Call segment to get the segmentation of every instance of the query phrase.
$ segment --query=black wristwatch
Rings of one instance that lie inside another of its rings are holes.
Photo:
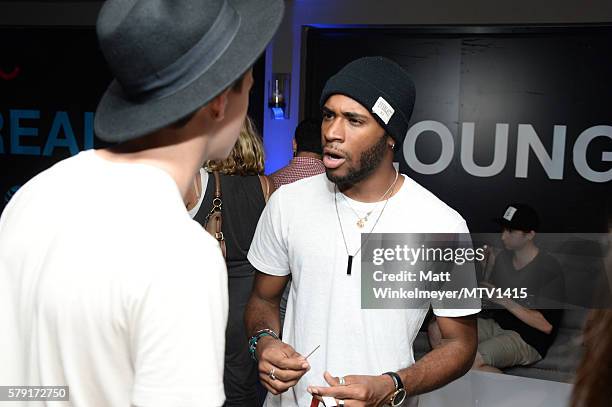
[[[395,386],[395,392],[391,396],[388,403],[389,406],[394,407],[400,406],[406,399],[407,393],[405,389],[402,381],[400,377],[397,373],[393,372],[387,372],[383,375],[389,375],[393,379]]]

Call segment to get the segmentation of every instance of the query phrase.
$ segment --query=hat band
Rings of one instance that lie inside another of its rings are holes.
[[[173,63],[161,70],[149,76],[141,78],[137,81],[126,84],[121,84],[126,93],[133,99],[141,102],[145,102],[162,98],[173,94],[187,87],[196,80],[218,60],[232,42],[239,28],[241,19],[240,15],[225,0],[219,14],[208,32],[188,51]]]

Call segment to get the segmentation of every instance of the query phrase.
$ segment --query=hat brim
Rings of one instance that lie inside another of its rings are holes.
[[[513,223],[503,218],[494,218],[493,221],[494,222],[498,225],[503,228],[507,228],[513,230],[518,230],[523,231],[528,233],[532,230],[536,230],[535,229],[528,227],[529,226]]]
[[[495,218],[491,220],[498,225],[503,227],[506,226],[510,226],[511,224],[512,223],[506,220],[507,219],[499,218]]]
[[[126,95],[117,81],[113,80],[103,96],[96,110],[94,126],[97,137],[105,141],[116,143],[134,139],[153,132],[175,122],[202,107],[229,86],[252,65],[263,52],[279,26],[283,15],[284,4],[282,0],[231,0],[230,3],[241,17],[240,26],[232,43],[214,64],[196,80],[185,88],[165,97],[145,102],[132,101]]]

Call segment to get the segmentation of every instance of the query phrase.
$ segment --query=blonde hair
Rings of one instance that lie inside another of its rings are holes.
[[[239,175],[243,176],[250,175],[263,175],[264,171],[264,152],[262,140],[257,131],[254,124],[250,118],[246,116],[237,141],[229,156],[225,160],[219,161],[208,161],[204,167],[209,171],[218,171],[221,173],[229,175]]]

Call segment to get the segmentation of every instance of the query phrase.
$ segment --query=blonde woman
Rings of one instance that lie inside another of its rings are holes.
[[[226,345],[224,379],[226,398],[225,407],[243,407],[258,406],[256,389],[257,373],[256,365],[248,354],[247,337],[244,327],[243,319],[244,309],[250,295],[255,269],[247,260],[247,255],[260,215],[273,188],[272,184],[264,175],[264,154],[262,141],[251,120],[247,117],[243,125],[239,138],[228,158],[222,161],[208,161],[205,169],[196,174],[188,208],[194,219],[204,225],[206,216],[212,207],[212,203],[215,186],[215,179],[210,172],[217,170],[220,174],[222,209],[222,227],[226,248],[226,261],[228,272],[229,304],[229,314],[226,335]]]

